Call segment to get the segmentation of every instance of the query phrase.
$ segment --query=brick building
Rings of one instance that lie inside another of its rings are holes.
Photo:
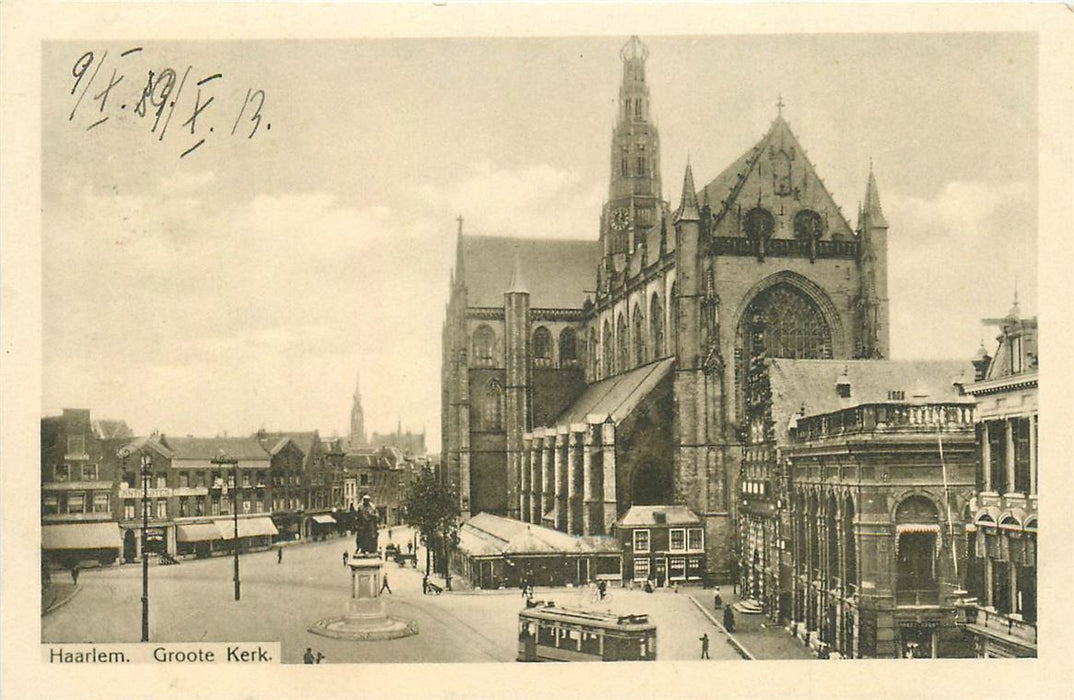
[[[704,577],[705,565],[704,529],[700,518],[685,506],[633,506],[615,525],[622,552],[623,568],[623,580],[639,582],[651,580],[658,586],[680,582],[701,581]]]
[[[633,505],[686,505],[703,520],[707,568],[719,577],[730,578],[736,559],[736,508],[743,439],[745,374],[756,357],[827,358],[882,357],[888,355],[887,230],[875,177],[870,172],[863,209],[856,228],[843,216],[780,111],[762,138],[698,190],[688,164],[676,210],[662,199],[659,132],[650,117],[650,91],[644,72],[649,50],[634,36],[623,46],[617,121],[611,135],[611,180],[595,239],[561,240],[464,235],[461,220],[443,331],[442,398],[443,470],[459,488],[463,515],[485,511],[584,534],[602,534]],[[751,321],[765,317],[774,329],[763,346],[753,341]]]
[[[61,416],[44,417],[41,422],[41,502],[42,546],[46,563],[70,567],[84,559],[93,559],[105,564],[115,561],[120,553],[121,541],[118,527],[116,489],[119,476],[119,464],[115,454],[116,447],[130,436],[130,430],[123,421],[92,420],[89,409],[63,409]]]

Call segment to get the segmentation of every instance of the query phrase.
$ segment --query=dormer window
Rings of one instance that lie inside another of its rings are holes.
[[[889,401],[901,401],[905,400],[905,390],[889,390],[887,395]]]

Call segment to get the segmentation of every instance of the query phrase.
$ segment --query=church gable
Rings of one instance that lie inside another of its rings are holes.
[[[698,193],[702,206],[708,206],[712,216],[711,235],[717,237],[755,237],[790,239],[853,240],[855,236],[850,225],[823,184],[785,120],[780,115],[760,142],[744,154]]]

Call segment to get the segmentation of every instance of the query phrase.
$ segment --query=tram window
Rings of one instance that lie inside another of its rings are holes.
[[[600,653],[600,640],[599,635],[591,632],[582,632],[580,650],[583,653],[596,655]]]
[[[550,623],[544,623],[539,626],[538,631],[538,643],[547,646],[556,646],[556,628]]]

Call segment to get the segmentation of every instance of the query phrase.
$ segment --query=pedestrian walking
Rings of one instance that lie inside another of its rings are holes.
[[[349,553],[345,550],[342,554],[343,566],[347,566],[349,558]]]
[[[71,568],[71,576],[74,584],[77,584],[80,571],[79,572],[79,567],[76,565]]]
[[[407,546],[408,555],[413,553],[414,546],[413,543],[408,541]]]
[[[729,633],[733,633],[735,630],[735,620],[732,607],[729,605],[724,607],[723,622],[725,628]]]
[[[597,583],[599,595],[600,600],[604,600],[606,596],[607,592],[607,583],[605,580],[601,580]]]
[[[422,590],[424,596],[428,593],[428,587],[429,583],[427,574],[422,579]]]
[[[277,560],[278,564],[282,564],[283,550],[280,546],[277,550]]]
[[[701,642],[701,659],[709,659],[709,638],[707,633],[703,633],[703,635],[699,639]]]
[[[714,609],[718,611],[722,606],[722,600],[720,590],[718,587],[714,596]]]
[[[647,579],[646,580],[644,586],[644,591],[647,593],[653,593],[653,588],[651,580]]]
[[[380,593],[383,593],[386,589],[389,594],[392,594],[388,581],[388,577],[386,573],[384,573],[382,579],[382,585],[380,589]]]
[[[315,658],[312,652],[311,648],[307,648],[303,657],[304,663],[307,664],[311,664],[315,663]]]
[[[315,663],[320,664],[323,659],[327,657],[322,653],[319,650],[316,655],[315,662]]]

